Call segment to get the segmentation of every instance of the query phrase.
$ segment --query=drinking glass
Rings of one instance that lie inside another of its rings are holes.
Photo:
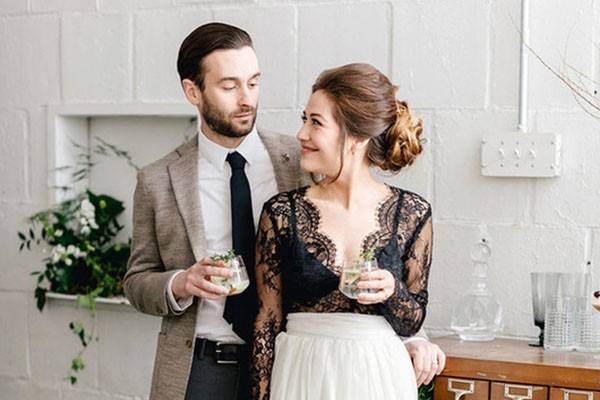
[[[229,290],[229,295],[235,295],[243,292],[249,285],[249,280],[247,271],[243,259],[240,255],[237,255],[229,261],[224,261],[226,268],[230,269],[234,274],[229,278],[218,276],[211,276],[211,282],[212,282]]]
[[[565,296],[554,296],[547,298],[545,305],[545,325],[544,348],[548,350],[563,351],[573,350],[576,346],[577,326],[577,303],[576,298]]]
[[[600,352],[600,312],[599,312],[591,307],[587,307],[580,315],[579,332],[579,336],[576,350],[586,352]]]
[[[343,294],[352,299],[356,299],[360,293],[373,293],[377,291],[374,289],[359,289],[357,285],[360,280],[361,273],[374,271],[378,269],[378,265],[376,259],[371,259],[373,260],[358,261],[348,265],[344,263],[340,280],[339,289]]]
[[[559,274],[551,272],[532,272],[531,275],[532,299],[534,323],[540,330],[538,343],[529,344],[532,346],[542,347],[544,343],[545,311],[545,306],[546,300],[549,296],[556,295],[558,288]]]

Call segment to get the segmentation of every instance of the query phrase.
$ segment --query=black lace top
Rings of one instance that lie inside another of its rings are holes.
[[[382,304],[362,305],[355,300],[349,299],[338,290],[340,270],[335,264],[336,248],[332,240],[319,231],[321,217],[318,209],[306,196],[307,186],[300,189],[275,195],[263,207],[257,239],[257,259],[256,276],[259,301],[259,311],[255,324],[254,333],[252,378],[253,396],[257,399],[268,398],[269,383],[274,356],[275,337],[283,328],[286,314],[292,312],[344,312],[383,315],[397,333],[402,336],[411,336],[419,330],[424,320],[428,297],[427,282],[431,260],[432,229],[430,204],[417,194],[390,186],[391,195],[377,208],[378,229],[365,237],[362,243],[362,251],[374,248],[379,267],[390,271],[395,276],[396,286],[394,294]]]

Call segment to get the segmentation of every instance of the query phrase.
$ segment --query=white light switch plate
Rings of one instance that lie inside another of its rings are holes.
[[[537,133],[504,132],[484,135],[481,144],[481,171],[484,176],[507,177],[538,177],[543,178],[560,176],[560,167],[561,139],[560,135],[548,133]]]

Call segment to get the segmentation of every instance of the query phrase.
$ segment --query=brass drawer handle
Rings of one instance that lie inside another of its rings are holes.
[[[561,389],[563,392],[563,400],[569,400],[571,394],[575,394],[587,396],[587,400],[593,400],[593,392],[575,390],[565,389]]]
[[[504,397],[514,400],[531,400],[533,397],[533,387],[531,386],[504,384]],[[523,389],[527,390],[527,395],[513,394],[511,393],[511,389]]]
[[[455,393],[455,400],[460,400],[464,396],[468,394],[474,394],[475,382],[473,381],[465,380],[449,378],[448,381],[448,391]],[[468,389],[462,389],[454,387],[454,383],[468,384]]]

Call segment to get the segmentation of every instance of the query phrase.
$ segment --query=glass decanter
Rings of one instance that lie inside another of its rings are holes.
[[[502,309],[495,297],[488,288],[487,279],[488,261],[491,255],[491,250],[484,238],[475,244],[470,254],[473,265],[473,269],[470,286],[464,295],[460,298],[453,311],[451,324],[451,328],[459,335],[462,340],[475,341],[490,341],[494,339],[497,332],[502,329]]]

